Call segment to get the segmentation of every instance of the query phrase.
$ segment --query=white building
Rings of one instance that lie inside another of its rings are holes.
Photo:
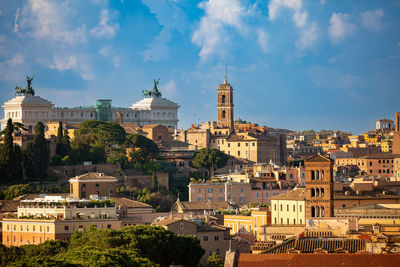
[[[111,100],[98,100],[95,106],[83,106],[71,108],[63,107],[54,107],[53,103],[39,96],[36,96],[34,91],[30,84],[32,79],[28,80],[28,85],[26,89],[16,88],[16,97],[6,102],[2,106],[4,109],[4,117],[1,121],[1,129],[4,129],[9,118],[16,122],[22,123],[28,130],[31,134],[35,126],[38,121],[45,123],[49,121],[62,121],[68,124],[73,124],[77,125],[86,120],[117,121],[115,122],[134,123],[140,125],[151,125],[158,124],[176,129],[178,122],[178,111],[179,105],[165,98],[162,98],[160,93],[157,88],[158,81],[155,81],[153,91],[143,91],[145,98],[134,104],[129,108],[111,107]]]
[[[305,188],[296,188],[288,192],[272,197],[271,198],[271,223],[274,225],[302,225],[306,223],[305,218]]]
[[[382,118],[382,119],[376,121],[376,129],[379,130],[394,130],[394,121],[393,121],[389,119]]]

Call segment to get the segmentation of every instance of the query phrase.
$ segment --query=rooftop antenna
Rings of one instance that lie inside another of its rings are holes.
[[[224,84],[228,83],[227,82],[227,63],[226,66],[226,72],[224,78]]]

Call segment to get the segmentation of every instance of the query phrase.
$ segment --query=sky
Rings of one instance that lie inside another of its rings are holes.
[[[375,128],[375,121],[383,117],[393,119],[395,112],[400,110],[400,0],[394,0],[209,0],[88,0],[84,1],[66,0],[62,1],[46,0],[0,0],[0,104],[14,97],[16,86],[26,87],[25,75],[34,75],[33,86],[37,94],[60,107],[68,107],[93,105],[97,99],[112,98],[113,106],[128,107],[142,98],[142,89],[152,89],[154,78],[160,79],[159,88],[163,96],[179,104],[179,128],[188,128],[192,124],[216,119],[216,88],[223,81],[227,65],[227,79],[234,89],[235,117],[270,127],[296,130],[315,129],[338,129],[360,133]]]

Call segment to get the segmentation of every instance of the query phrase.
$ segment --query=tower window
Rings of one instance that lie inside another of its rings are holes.
[[[222,118],[225,119],[226,117],[226,112],[224,109],[222,112]]]
[[[222,95],[222,104],[225,104],[226,98],[226,96],[224,95]]]

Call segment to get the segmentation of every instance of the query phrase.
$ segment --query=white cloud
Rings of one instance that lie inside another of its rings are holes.
[[[173,79],[172,79],[168,81],[168,82],[165,86],[161,86],[160,89],[163,95],[164,96],[168,98],[169,97],[174,97],[176,94],[178,90],[176,84],[175,80]]]
[[[121,61],[119,57],[115,54],[110,46],[105,46],[107,47],[104,47],[99,50],[99,54],[103,56],[104,58],[111,59],[111,61],[116,69],[117,68],[120,66],[120,61]]]
[[[198,6],[203,9],[204,9],[206,14],[200,20],[199,28],[193,33],[192,42],[201,47],[199,54],[202,61],[206,60],[209,57],[214,54],[220,55],[225,53],[225,46],[228,39],[229,41],[229,36],[227,32],[224,28],[226,26],[230,26],[239,31],[244,31],[244,27],[243,18],[247,11],[241,4],[240,0],[211,0],[202,2]]]
[[[64,5],[59,5],[55,2],[47,0],[28,0],[26,4],[22,9],[18,8],[15,14],[14,25],[14,32],[16,32],[30,36],[40,41],[44,40],[58,42],[64,42],[69,44],[86,43],[86,29],[85,25],[76,28],[70,27],[70,24],[66,15],[68,8]]]
[[[296,46],[301,50],[303,50],[310,47],[316,42],[317,38],[317,26],[315,21],[308,26],[301,29],[301,33],[300,37],[296,42]]]
[[[84,57],[80,57],[73,55],[69,56],[55,56],[52,63],[48,65],[51,69],[56,69],[61,72],[64,71],[69,70],[73,70],[78,72],[81,77],[85,80],[92,80],[94,79],[94,75],[92,73],[90,65],[85,61]]]
[[[271,21],[276,20],[278,16],[281,9],[289,9],[293,11],[292,19],[296,27],[299,31],[299,39],[295,42],[298,49],[303,50],[311,47],[317,40],[317,23],[314,21],[308,23],[308,11],[303,10],[302,1],[300,0],[271,0],[268,6],[269,12],[269,18]]]
[[[266,33],[262,29],[258,29],[257,32],[257,42],[261,49],[264,53],[268,53],[268,38]]]
[[[99,24],[91,30],[91,34],[92,34],[98,37],[109,38],[113,38],[116,34],[119,29],[119,24],[117,23],[110,23],[110,15],[108,10],[106,9],[105,9],[101,11]]]
[[[6,64],[13,66],[19,65],[23,63],[24,62],[24,58],[21,53],[16,53],[12,58],[6,61]]]
[[[366,11],[360,14],[361,18],[362,25],[366,28],[375,31],[379,31],[382,27],[382,21],[381,21],[384,16],[384,13],[382,8],[377,9],[372,11]]]
[[[320,4],[323,5],[326,3],[326,0],[320,0]]]
[[[339,13],[333,13],[330,19],[329,33],[330,37],[334,43],[337,43],[344,40],[346,37],[350,35],[356,31],[356,25],[350,22],[351,18],[351,16],[347,14]]]
[[[299,12],[302,6],[302,1],[300,0],[271,0],[271,1],[268,6],[269,12],[269,16],[270,20],[274,20],[277,18],[279,10],[282,8],[288,8],[294,10],[295,12]]]

